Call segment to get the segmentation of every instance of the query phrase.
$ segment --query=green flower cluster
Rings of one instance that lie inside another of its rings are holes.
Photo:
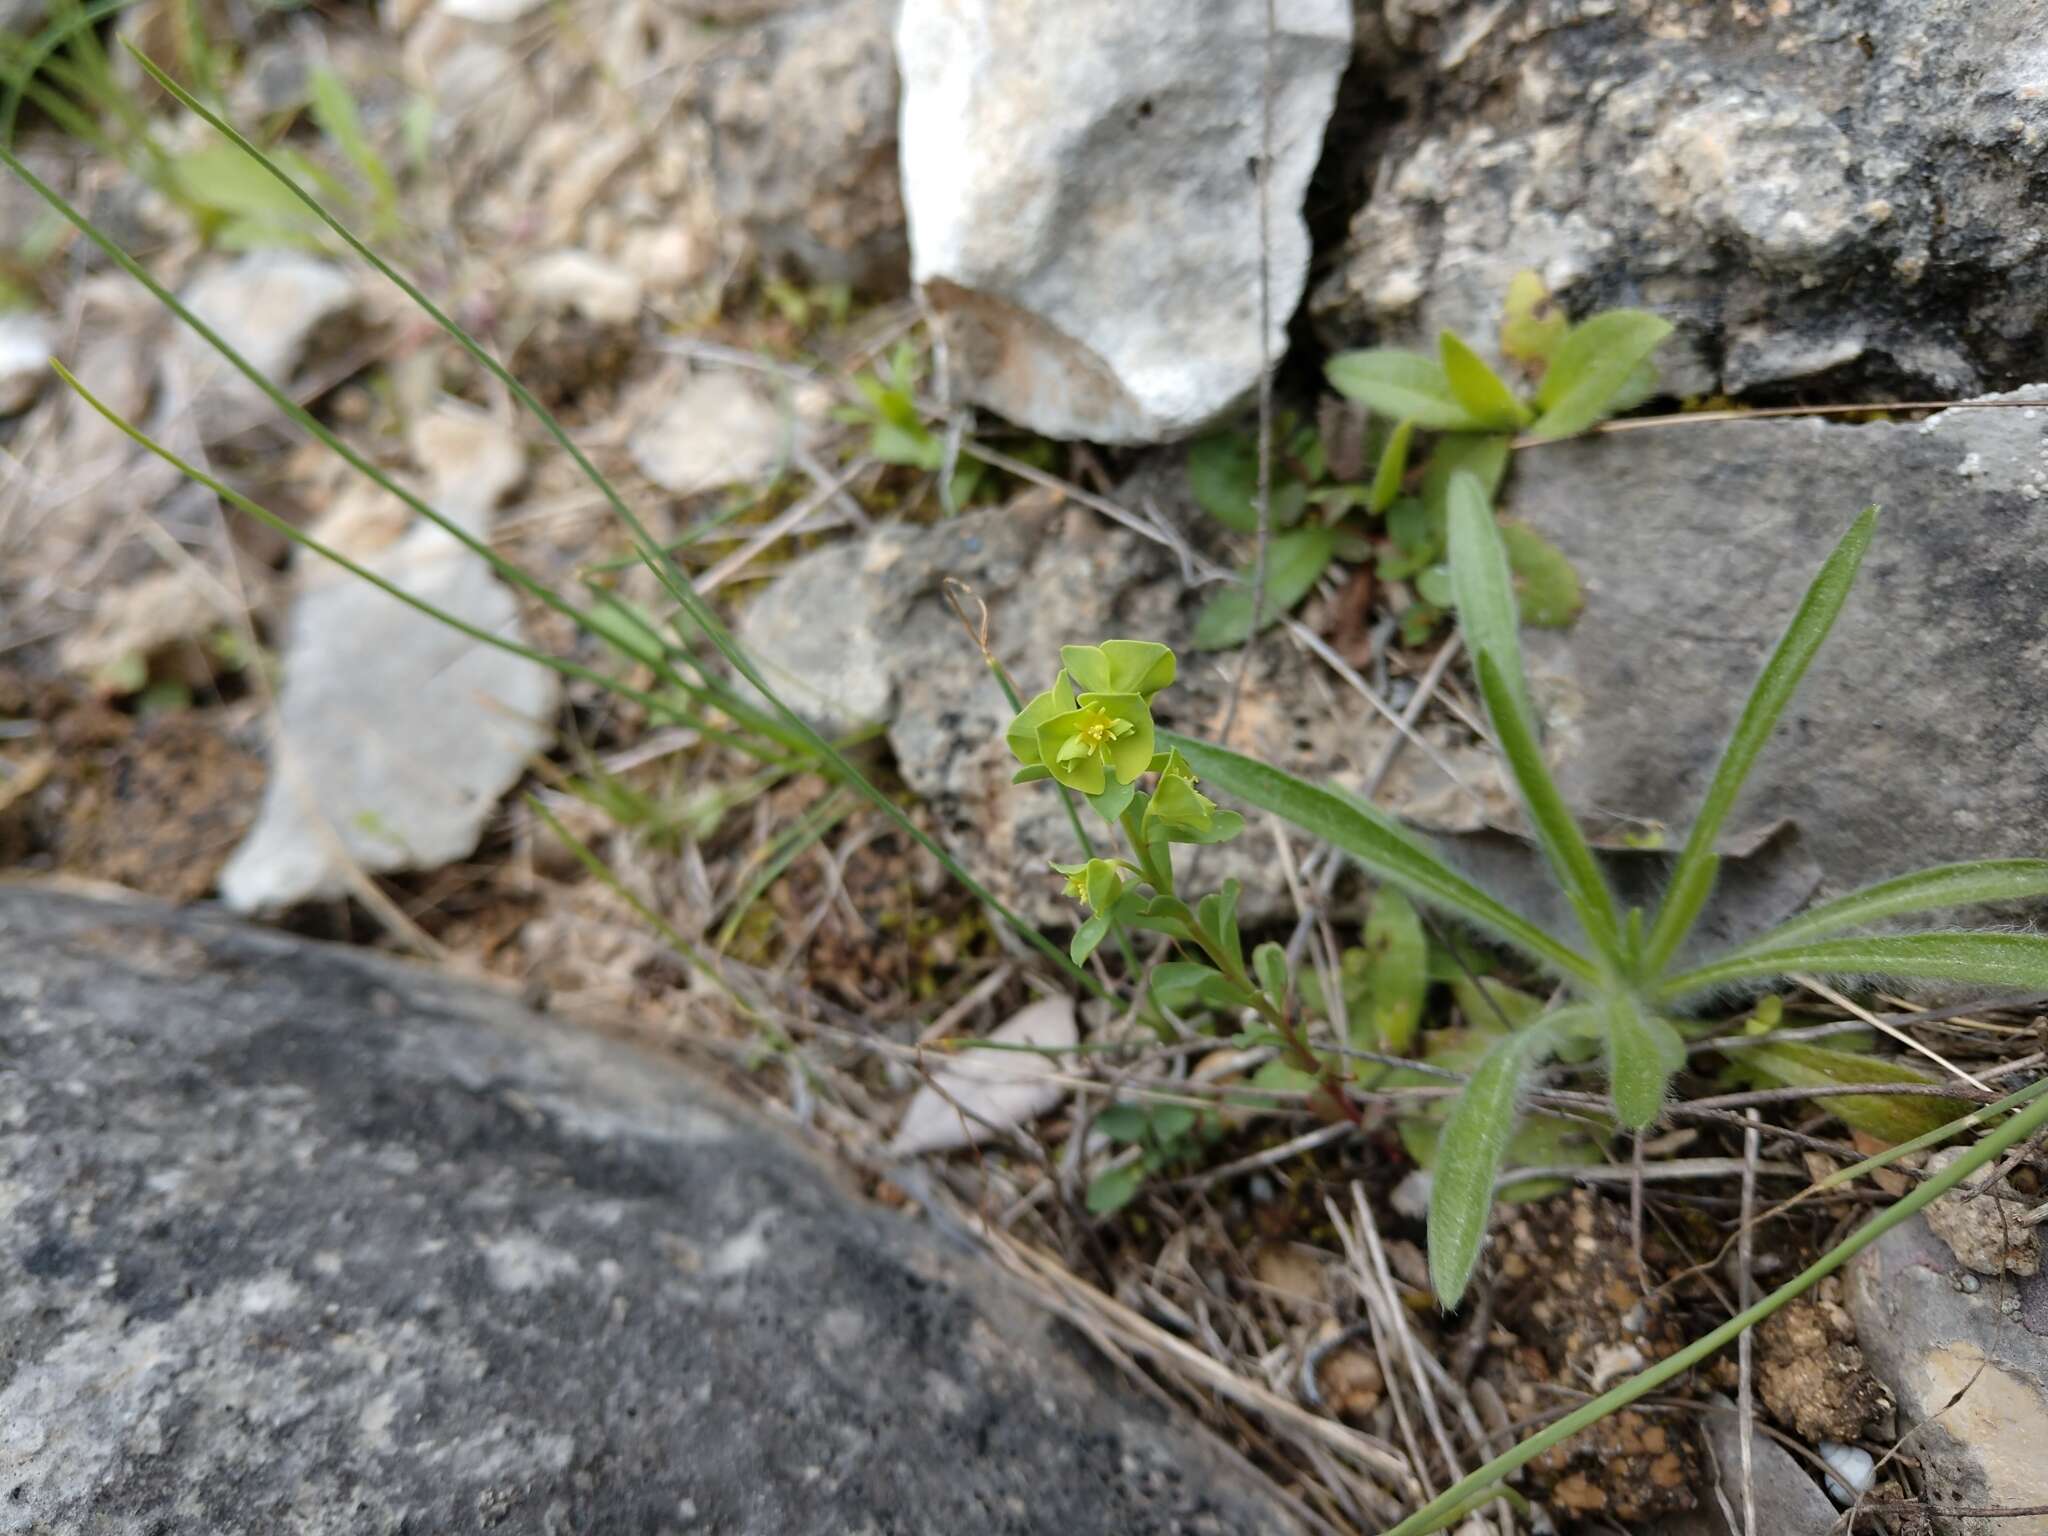
[[[1111,640],[1097,646],[1066,646],[1061,653],[1063,667],[1051,688],[1029,701],[1006,732],[1010,749],[1024,766],[1015,779],[1019,783],[1048,778],[1089,797],[1104,795],[1111,781],[1127,788],[1152,767],[1155,735],[1150,700],[1176,677],[1176,660],[1170,648],[1154,642]]]

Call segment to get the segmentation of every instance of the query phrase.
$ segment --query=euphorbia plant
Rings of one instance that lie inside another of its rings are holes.
[[[1427,839],[1356,799],[1216,746],[1158,731],[1154,738],[1213,786],[1333,842],[1375,877],[1514,948],[1560,982],[1561,1003],[1505,1034],[1474,1069],[1445,1126],[1434,1169],[1429,1228],[1432,1281],[1445,1307],[1460,1301],[1477,1260],[1520,1102],[1545,1062],[1573,1042],[1593,1043],[1604,1057],[1614,1109],[1622,1124],[1641,1130],[1655,1121],[1686,1050],[1675,1021],[1689,1004],[1720,991],[1813,972],[2048,990],[2048,937],[2004,932],[1923,932],[1872,936],[1873,926],[1923,913],[2048,895],[2048,860],[2012,860],[1949,865],[1886,881],[1827,902],[1764,935],[1694,963],[1677,960],[1713,886],[1718,866],[1715,843],[1747,775],[1847,597],[1877,521],[1875,507],[1861,514],[1824,564],[1759,679],[1724,750],[1666,890],[1654,912],[1622,908],[1546,767],[1524,676],[1514,594],[1500,533],[1481,486],[1460,475],[1450,497],[1450,557],[1461,630],[1496,737],[1538,845],[1576,920],[1574,933],[1554,933],[1503,903],[1458,872]]]

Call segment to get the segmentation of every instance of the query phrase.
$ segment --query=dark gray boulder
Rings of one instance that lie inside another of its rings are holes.
[[[2048,581],[2048,389],[2039,408],[1954,409],[1919,423],[1844,424],[1806,419],[1687,425],[1537,449],[1518,455],[1506,506],[1562,546],[1584,577],[1586,608],[1571,630],[1527,633],[1532,669],[1551,680],[1553,744],[1565,790],[1582,809],[1659,819],[1683,833],[1751,686],[1824,557],[1867,503],[1884,509],[1855,591],[1751,777],[1737,822],[1752,825],[1790,817],[1833,888],[1962,858],[2037,857],[2048,851]]]
[[[1265,1533],[1296,1529],[1218,1447],[1117,1388],[1027,1305],[919,1227],[856,1204],[795,1147],[664,1059],[526,1012],[499,994],[359,954],[148,905],[106,905],[31,887],[0,887],[0,1533],[464,1532],[835,1533]]]

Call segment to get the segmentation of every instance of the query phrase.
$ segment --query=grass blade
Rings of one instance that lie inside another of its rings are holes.
[[[2048,1096],[2032,1104],[1830,1250],[1779,1289],[1698,1340],[1556,1421],[1459,1481],[1390,1530],[1384,1536],[1422,1536],[1439,1529],[1477,1492],[1488,1489],[1546,1452],[1695,1367],[1846,1264],[1848,1260],[2018,1144],[2048,1127]]]
[[[1273,814],[1343,850],[1374,876],[1499,938],[1558,973],[1584,981],[1593,981],[1598,972],[1585,958],[1451,869],[1427,843],[1383,814],[1346,797],[1258,761],[1199,740],[1161,730],[1157,741],[1162,748],[1179,750],[1196,774],[1230,795]]]
[[[1698,867],[1711,856],[1721,828],[1747,776],[1843,606],[1874,530],[1878,509],[1873,505],[1860,514],[1821,568],[1752,691],[1721,758],[1672,875],[1672,892],[1685,894],[1690,904],[1667,899],[1660,907],[1643,958],[1645,973],[1653,975],[1669,963],[1698,912],[1706,892],[1697,888],[1704,875]]]
[[[1447,1312],[1460,1302],[1477,1262],[1493,1205],[1494,1189],[1519,1117],[1519,1103],[1525,1084],[1555,1042],[1552,1021],[1540,1020],[1499,1040],[1481,1060],[1454,1105],[1439,1139],[1432,1175],[1427,1234],[1429,1271],[1439,1302]]]
[[[1615,1106],[1625,1125],[1638,1132],[1653,1124],[1662,1111],[1671,1078],[1684,1065],[1687,1055],[1686,1044],[1669,1021],[1644,1011],[1637,999],[1623,992],[1606,998],[1602,1011],[1607,1040],[1610,1087]]]
[[[1107,995],[1100,982],[967,872],[956,859],[780,697],[741,650],[683,572],[553,415],[480,343],[377,254],[231,124],[207,108],[140,51],[130,47],[140,66],[166,91],[263,166],[337,236],[395,286],[498,380],[569,456],[619,518],[662,585],[732,667],[767,700],[806,748],[832,767],[834,776],[860,791],[902,831],[932,855],[953,878],[1056,966],[1096,995]],[[0,146],[0,159],[247,377],[294,420],[373,481],[448,530],[550,606],[575,618],[576,609],[405,491],[289,399],[69,203],[33,176],[12,153]]]
[[[2031,934],[1940,932],[1889,937],[1836,939],[1741,949],[1664,980],[1657,989],[1658,998],[1669,1000],[1739,982],[1773,978],[1797,972],[1816,972],[1916,980],[1948,981],[1972,985],[2048,991],[2048,938]]]
[[[1800,942],[1897,917],[1958,907],[2008,902],[2048,895],[2048,860],[2009,860],[1963,863],[1937,867],[1863,888],[1799,915],[1743,947],[1750,949]]]
[[[1506,553],[1494,516],[1476,480],[1465,473],[1453,478],[1448,505],[1451,569],[1460,623],[1502,751],[1528,813],[1531,827],[1552,869],[1579,916],[1589,941],[1613,968],[1619,964],[1619,929],[1612,893],[1544,763],[1523,676],[1516,607]]]

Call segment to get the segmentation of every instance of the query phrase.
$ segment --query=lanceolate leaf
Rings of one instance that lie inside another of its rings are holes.
[[[1583,606],[1583,591],[1576,571],[1562,551],[1525,524],[1509,520],[1498,523],[1517,592],[1520,618],[1531,627],[1558,628],[1571,624]]]
[[[1482,1246],[1498,1176],[1518,1118],[1520,1098],[1529,1076],[1540,1066],[1552,1043],[1551,1021],[1543,1020],[1501,1039],[1474,1070],[1439,1139],[1433,1172],[1427,1238],[1431,1279],[1441,1305],[1448,1311],[1461,1301]]]
[[[1879,938],[1827,939],[1745,948],[1664,980],[1657,990],[1661,998],[1674,999],[1734,983],[1811,972],[1922,980],[1952,981],[1987,987],[2048,992],[2048,937],[2027,934],[1942,932]]]
[[[1413,420],[1404,420],[1390,434],[1377,465],[1368,500],[1369,511],[1383,513],[1397,498],[1407,469],[1410,445],[1415,428]]]
[[[1481,690],[1511,773],[1519,789],[1534,833],[1558,882],[1571,901],[1592,944],[1618,963],[1618,924],[1611,890],[1547,769],[1527,717],[1508,693],[1496,656],[1482,651],[1476,658]]]
[[[1803,913],[1752,943],[1744,949],[1805,941],[1898,917],[1949,908],[2016,901],[2048,895],[2048,860],[2005,860],[1940,866],[1867,887]]]
[[[1589,961],[1452,870],[1424,841],[1379,812],[1263,763],[1208,743],[1164,731],[1158,733],[1159,744],[1180,751],[1193,770],[1210,786],[1278,816],[1343,850],[1373,875],[1502,939],[1553,970],[1588,981],[1597,974]]]
[[[1888,1083],[1933,1085],[1936,1080],[1897,1061],[1802,1042],[1788,1041],[1747,1046],[1730,1054],[1736,1075],[1750,1081],[1761,1081],[1774,1086],[1822,1088],[1838,1085]],[[1956,1100],[1903,1095],[1834,1095],[1816,1098],[1817,1104],[1852,1128],[1894,1144],[1929,1134],[1967,1111],[1968,1105]]]
[[[1494,515],[1479,482],[1470,473],[1453,476],[1448,495],[1449,550],[1460,628],[1470,655],[1493,654],[1520,713],[1529,714],[1518,633],[1519,620],[1509,564]]]
[[[1683,1039],[1668,1021],[1644,1011],[1635,998],[1617,992],[1605,1000],[1602,1013],[1606,1027],[1611,1092],[1622,1121],[1635,1131],[1647,1128],[1661,1113],[1670,1079],[1683,1066],[1687,1054]]]
[[[1440,334],[1440,359],[1445,375],[1456,398],[1482,426],[1504,431],[1511,431],[1525,424],[1531,415],[1499,377],[1471,348],[1453,333],[1447,330]]]
[[[1190,447],[1187,462],[1188,486],[1198,504],[1214,518],[1240,533],[1252,533],[1257,529],[1257,447],[1240,433],[1224,432],[1201,438]]]
[[[1725,821],[1750,770],[1843,606],[1874,530],[1877,508],[1865,509],[1823,565],[1749,697],[1739,721],[1728,742],[1672,875],[1672,890],[1693,899],[1689,912],[1680,901],[1667,901],[1659,911],[1646,948],[1645,967],[1652,974],[1663,967],[1681,944],[1704,896],[1697,866],[1710,856]]]
[[[1579,433],[1610,414],[1631,384],[1632,376],[1673,328],[1670,323],[1647,311],[1620,309],[1599,313],[1571,328],[1552,354],[1536,402],[1543,412],[1531,430],[1537,437],[1554,438]]]
[[[1458,399],[1442,366],[1434,359],[1412,352],[1382,348],[1337,354],[1328,361],[1325,372],[1332,386],[1340,393],[1395,421],[1412,421],[1426,430],[1455,432],[1481,430],[1485,425]]]

